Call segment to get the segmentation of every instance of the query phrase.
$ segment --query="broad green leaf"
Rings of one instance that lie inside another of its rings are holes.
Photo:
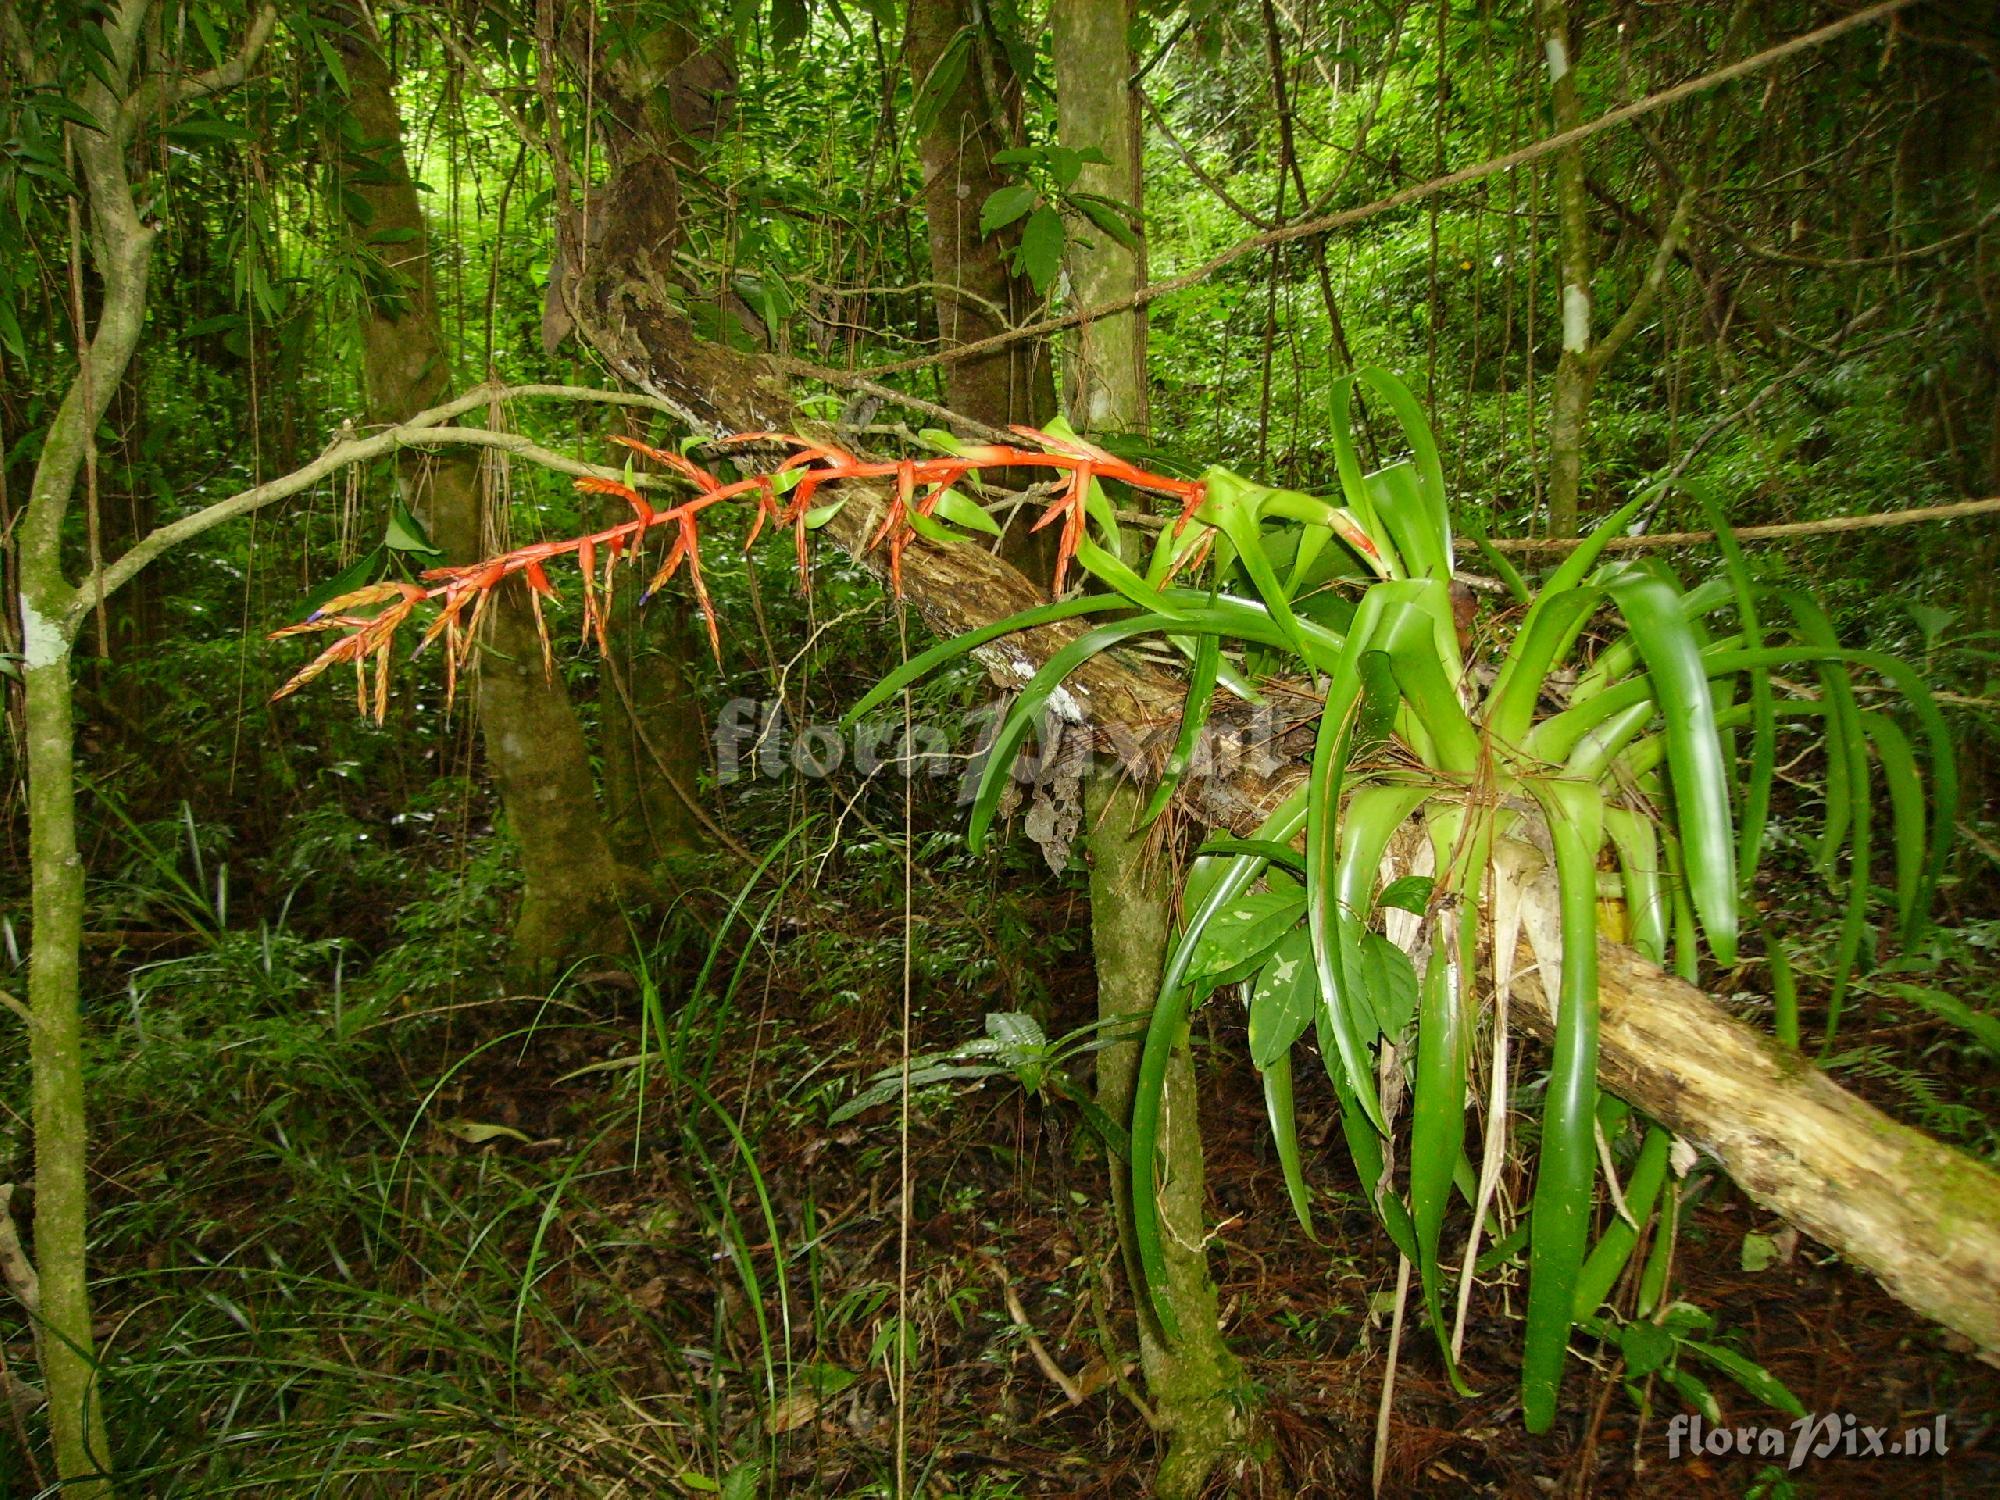
[[[1278,941],[1298,925],[1304,906],[1303,898],[1285,893],[1261,891],[1246,893],[1217,912],[1205,928],[1188,968],[1190,975],[1197,978],[1225,976],[1263,958]]]
[[[1097,627],[1056,652],[1033,676],[1008,710],[990,747],[973,802],[968,828],[968,847],[977,852],[984,844],[1014,761],[1029,734],[1041,726],[1043,712],[1055,691],[1074,669],[1096,654],[1134,636],[1158,632],[1168,624],[1160,615],[1143,615]]]
[[[1069,201],[1092,225],[1126,250],[1137,252],[1142,242],[1135,227],[1136,218],[1125,206],[1095,194],[1078,193],[1070,195]]]
[[[997,536],[1002,535],[1002,529],[989,512],[955,489],[948,488],[939,495],[934,512],[951,523],[967,530]]]
[[[1294,1044],[1312,1023],[1319,1001],[1317,977],[1312,961],[1310,938],[1304,927],[1296,925],[1276,945],[1256,978],[1250,1001],[1248,1031],[1251,1060],[1260,1069],[1269,1069],[1279,1060],[1288,1057]]]
[[[1413,963],[1407,954],[1381,933],[1368,933],[1360,939],[1359,954],[1368,998],[1381,1034],[1393,1039],[1400,1038],[1416,1014],[1420,999],[1420,981]]]
[[[362,556],[340,572],[314,588],[302,603],[301,618],[311,619],[331,600],[355,591],[374,581],[382,563],[383,548],[379,546]]]
[[[1060,267],[1065,241],[1065,232],[1060,213],[1044,204],[1030,214],[1023,229],[1018,256],[1019,268],[1029,279],[1037,295],[1046,295],[1053,283]]]
[[[1436,884],[1435,876],[1407,875],[1390,882],[1379,894],[1375,903],[1378,908],[1393,908],[1421,916],[1426,911]]]
[[[923,136],[933,127],[947,102],[957,95],[965,76],[969,54],[975,38],[974,27],[967,25],[959,29],[946,44],[916,90],[911,103],[909,129],[916,136]]]
[[[1629,1374],[1633,1379],[1641,1379],[1661,1369],[1672,1355],[1676,1340],[1666,1329],[1647,1320],[1625,1323],[1619,1330],[1618,1342]]]
[[[394,551],[423,554],[433,557],[442,557],[442,552],[431,543],[422,525],[399,499],[393,507],[387,526],[383,545]]]
[[[979,232],[982,238],[990,235],[998,229],[1019,219],[1034,207],[1036,195],[1032,187],[1025,184],[1010,184],[1001,187],[989,195],[982,207],[979,226]]]

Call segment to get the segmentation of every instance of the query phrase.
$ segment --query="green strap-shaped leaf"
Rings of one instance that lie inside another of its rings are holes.
[[[1839,889],[1838,852],[1844,837],[1849,854],[1841,923],[1837,936],[1824,1033],[1825,1044],[1830,1046],[1836,1034],[1846,995],[1865,934],[1873,840],[1873,806],[1869,783],[1867,752],[1858,703],[1847,674],[1829,660],[1819,671],[1827,706],[1827,814],[1821,852],[1821,868],[1828,881]],[[1777,590],[1775,595],[1789,610],[1807,644],[1827,652],[1839,647],[1830,619],[1816,600],[1802,590]]]
[[[1876,755],[1889,796],[1896,870],[1895,885],[1901,939],[1906,946],[1916,942],[1928,916],[1917,904],[1922,885],[1926,835],[1926,817],[1923,788],[1907,737],[1893,719],[1877,711],[1860,715],[1861,726]]]
[[[1098,653],[1135,636],[1161,631],[1176,623],[1157,615],[1142,615],[1100,626],[1059,650],[1048,659],[1011,704],[989,749],[975,795],[968,825],[968,847],[975,852],[982,848],[1006,785],[1007,776],[1028,734],[1038,726],[1043,711],[1057,688],[1078,667]]]
[[[1353,396],[1353,376],[1335,380],[1330,397],[1328,434],[1332,442],[1338,475],[1349,510],[1363,530],[1378,544],[1384,576],[1395,579],[1407,576],[1404,564],[1377,515],[1372,491],[1363,472],[1354,439],[1350,413]]]
[[[1374,642],[1388,652],[1396,682],[1431,744],[1436,767],[1457,776],[1471,777],[1484,754],[1479,734],[1466,715],[1447,665],[1455,672],[1458,652],[1449,619],[1449,598],[1445,584],[1427,581],[1408,585],[1411,597],[1393,600],[1385,606]]]
[[[1094,595],[1037,606],[993,623],[964,632],[923,652],[887,675],[844,716],[842,724],[849,727],[908,687],[944,665],[1002,636],[1083,615],[1123,610],[1131,607],[1124,599]]]
[[[1397,585],[1384,583],[1370,590],[1359,610],[1338,670],[1330,680],[1308,782],[1306,829],[1308,912],[1314,959],[1339,1058],[1349,1086],[1371,1122],[1386,1136],[1387,1124],[1376,1095],[1372,1071],[1360,1029],[1353,979],[1345,973],[1338,894],[1338,819],[1353,745],[1386,739],[1399,701],[1388,654],[1366,648]]]
[[[1665,963],[1667,940],[1667,905],[1656,825],[1650,815],[1607,806],[1603,813],[1604,827],[1617,852],[1629,927],[1628,945],[1655,964]]]
[[[1318,1243],[1310,1211],[1310,1196],[1304,1178],[1297,1137],[1295,1117],[1292,1056],[1289,1048],[1260,1069],[1269,1123],[1289,1198],[1296,1217],[1308,1236]]]
[[[1664,1182],[1669,1160],[1670,1133],[1650,1123],[1622,1195],[1632,1218],[1613,1215],[1579,1272],[1572,1304],[1573,1317],[1578,1320],[1594,1315],[1612,1290],[1629,1259]]]
[[[1798,996],[1795,975],[1782,938],[1758,915],[1754,920],[1763,940],[1772,989],[1774,1035],[1781,1045],[1794,1050],[1799,1046]]]
[[[1553,1423],[1593,1198],[1598,1015],[1595,853],[1601,840],[1601,798],[1594,787],[1549,779],[1529,784],[1543,808],[1556,857],[1563,945],[1554,1048],[1543,1116],[1543,1130],[1531,1210],[1532,1232],[1522,1388],[1524,1422],[1530,1433],[1546,1432]]]
[[[1608,590],[1625,616],[1655,689],[1665,721],[1666,747],[1690,896],[1712,951],[1720,964],[1734,965],[1737,947],[1738,905],[1731,786],[1705,660],[1672,586],[1656,574],[1636,573],[1612,581]]]
[[[1227,540],[1260,599],[1283,630],[1288,643],[1304,654],[1306,650],[1288,595],[1264,551],[1260,500],[1272,492],[1217,466],[1203,474],[1208,494],[1196,517],[1216,527]],[[1223,556],[1218,542],[1218,561]]]
[[[1546,682],[1583,621],[1587,620],[1603,598],[1597,588],[1569,588],[1557,593],[1545,586],[1510,645],[1485,702],[1485,719],[1491,736],[1503,746],[1517,746],[1526,741]],[[1582,714],[1583,708],[1568,711]]]
[[[1343,1135],[1361,1187],[1398,1252],[1415,1263],[1417,1255],[1415,1236],[1406,1205],[1383,1182],[1385,1160],[1381,1135],[1350,1088],[1346,1073],[1338,1061],[1327,1012],[1323,1006],[1316,1021],[1321,1059],[1341,1106]]]
[[[1167,762],[1139,818],[1140,827],[1149,826],[1163,813],[1190,764],[1195,746],[1207,721],[1221,661],[1220,636],[1204,635],[1197,640],[1177,737]]]
[[[1739,830],[1738,877],[1746,894],[1753,886],[1761,854],[1775,774],[1775,717],[1768,671],[1753,668],[1749,675],[1752,715],[1752,744]],[[1734,597],[1744,649],[1757,650],[1765,643],[1756,604],[1757,585],[1719,497],[1708,484],[1683,480],[1682,487],[1700,498],[1716,537]]]
[[[1448,1324],[1444,1314],[1438,1248],[1455,1169],[1463,1153],[1465,1093],[1470,1042],[1463,971],[1456,971],[1447,953],[1456,937],[1441,934],[1433,945],[1420,990],[1409,1169],[1410,1212],[1416,1241],[1420,1285],[1449,1379],[1463,1392],[1464,1384],[1451,1357]]]
[[[1425,575],[1442,582],[1451,578],[1453,552],[1448,503],[1440,454],[1422,408],[1407,386],[1387,369],[1371,366],[1357,370],[1356,381],[1372,388],[1396,416],[1411,449],[1418,488],[1415,496],[1426,536],[1419,547],[1403,544],[1404,553]]]

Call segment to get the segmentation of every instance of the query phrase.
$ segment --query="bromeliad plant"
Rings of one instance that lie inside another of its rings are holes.
[[[1454,1382],[1458,1335],[1447,1332],[1443,1234],[1454,1190],[1473,1208],[1457,1293],[1459,1335],[1507,1153],[1506,1006],[1523,929],[1552,985],[1557,1032],[1541,1114],[1530,1213],[1495,1252],[1527,1247],[1529,1272],[1522,1397],[1530,1430],[1550,1425],[1572,1330],[1612,1335],[1599,1310],[1625,1267],[1666,1168],[1668,1137],[1649,1126],[1613,1216],[1592,1246],[1600,1142],[1626,1115],[1596,1084],[1600,864],[1622,897],[1632,946],[1692,978],[1703,948],[1722,967],[1736,964],[1741,907],[1765,842],[1780,720],[1800,717],[1823,726],[1828,768],[1821,865],[1847,873],[1829,1037],[1868,921],[1876,840],[1870,792],[1871,751],[1889,796],[1897,918],[1906,942],[1919,935],[1947,854],[1957,791],[1944,722],[1917,674],[1891,657],[1840,648],[1823,611],[1803,592],[1757,586],[1709,496],[1724,556],[1722,577],[1687,590],[1661,566],[1604,561],[1605,546],[1654,495],[1645,493],[1612,515],[1536,588],[1481,543],[1519,610],[1505,641],[1461,638],[1442,465],[1417,403],[1392,375],[1369,369],[1337,391],[1328,432],[1341,480],[1338,501],[1255,484],[1219,467],[1190,482],[1144,471],[1059,429],[1016,429],[1026,445],[966,445],[929,433],[935,456],[878,461],[784,435],[748,434],[728,442],[782,447],[775,469],[727,481],[678,454],[629,443],[696,493],[660,510],[631,481],[581,479],[581,488],[624,496],[634,519],[602,531],[343,595],[293,630],[342,632],[282,693],[345,661],[380,716],[395,633],[428,600],[440,607],[423,640],[445,639],[454,680],[494,587],[520,574],[537,603],[552,591],[544,565],[571,554],[582,572],[584,632],[600,640],[620,564],[636,562],[652,527],[673,528],[648,594],[684,564],[714,641],[717,628],[700,572],[698,516],[728,499],[755,506],[751,542],[768,526],[792,529],[804,579],[808,532],[842,502],[812,503],[839,480],[890,481],[894,495],[872,537],[898,590],[906,547],[998,528],[967,494],[983,469],[1054,469],[1061,481],[1038,525],[1060,527],[1054,601],[941,644],[890,675],[852,713],[858,718],[939,665],[1012,631],[1075,618],[1104,617],[1052,656],[1019,694],[995,737],[971,811],[974,847],[991,831],[1011,766],[1063,680],[1097,653],[1155,636],[1189,659],[1185,712],[1144,817],[1158,818],[1190,767],[1220,691],[1251,700],[1279,677],[1323,696],[1309,773],[1248,838],[1213,839],[1193,864],[1145,1044],[1130,1138],[1138,1251],[1162,1327],[1174,1334],[1155,1181],[1167,1060],[1200,1000],[1240,982],[1279,1157],[1298,1216],[1312,1230],[1292,1108],[1292,1054],[1310,1029],[1341,1105],[1344,1138],[1375,1214],[1411,1263]],[[1411,456],[1364,473],[1348,419],[1357,386],[1400,422]],[[1104,483],[1179,502],[1141,565]],[[1898,721],[1860,707],[1849,675],[1860,668],[1899,688],[1924,745],[1930,786]],[[1473,1170],[1465,1103],[1483,1033],[1490,1049],[1484,1143]],[[1474,984],[1486,935],[1492,1020]],[[1797,1044],[1796,1007],[1779,1005],[1779,1038]],[[1096,590],[1061,597],[1073,563]]]
[[[1187,514],[1201,529],[1164,529],[1143,572],[1127,562],[1114,516],[1075,538],[1075,558],[1103,591],[1057,602],[943,644],[890,677],[853,712],[859,716],[940,663],[1006,632],[1083,614],[1109,617],[1053,656],[1024,688],[1000,727],[971,811],[974,845],[990,830],[1012,762],[1065,677],[1096,653],[1151,635],[1175,643],[1191,662],[1183,719],[1146,815],[1158,816],[1188,768],[1220,688],[1250,697],[1269,676],[1308,678],[1324,693],[1309,774],[1248,839],[1212,839],[1192,866],[1146,1043],[1131,1131],[1136,1239],[1161,1323],[1172,1334],[1155,1176],[1166,1062],[1201,999],[1240,981],[1279,1158],[1300,1221],[1312,1229],[1292,1110],[1292,1050],[1311,1029],[1342,1108],[1344,1135],[1360,1180],[1392,1242],[1413,1264],[1451,1376],[1473,1275],[1505,1155],[1507,1087],[1504,1011],[1523,927],[1552,986],[1556,1028],[1526,1230],[1529,1272],[1522,1397],[1529,1429],[1550,1426],[1572,1328],[1605,1333],[1598,1312],[1628,1260],[1667,1156],[1667,1135],[1650,1126],[1609,1228],[1590,1245],[1601,1141],[1626,1115],[1596,1084],[1601,863],[1621,894],[1632,946],[1692,978],[1701,947],[1723,968],[1736,964],[1740,915],[1765,840],[1779,720],[1802,716],[1823,724],[1829,768],[1823,866],[1847,854],[1845,909],[1828,1036],[1867,920],[1875,839],[1869,783],[1871,749],[1890,796],[1897,915],[1906,942],[1919,933],[1948,850],[1957,792],[1946,726],[1919,677],[1894,658],[1841,648],[1809,595],[1757,587],[1711,501],[1726,566],[1722,578],[1687,590],[1660,565],[1604,562],[1605,544],[1656,496],[1644,493],[1609,518],[1536,588],[1482,542],[1521,613],[1508,639],[1468,657],[1452,595],[1454,545],[1437,448],[1410,393],[1387,372],[1368,370],[1336,394],[1329,430],[1344,503],[1262,486],[1211,468]],[[1483,1018],[1474,994],[1485,914],[1494,1000],[1485,1139],[1478,1172],[1468,1156],[1466,1104]],[[1364,474],[1348,418],[1357,385],[1400,422],[1410,458]],[[1929,808],[1911,744],[1894,719],[1860,710],[1848,673],[1858,667],[1899,688],[1928,750]],[[1472,1204],[1454,1334],[1448,1337],[1442,1235],[1454,1190]],[[1780,668],[1816,676],[1818,688],[1778,694]],[[1406,1133],[1407,1181],[1395,1192],[1392,1147]],[[1174,582],[1208,548],[1206,586]],[[1780,1038],[1797,1043],[1796,1009],[1780,1007]],[[1395,1103],[1408,1083],[1407,1132]]]

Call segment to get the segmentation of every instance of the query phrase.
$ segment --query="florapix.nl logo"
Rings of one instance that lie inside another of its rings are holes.
[[[1851,1458],[1923,1458],[1943,1456],[1948,1450],[1945,1418],[1941,1413],[1924,1424],[1900,1428],[1867,1424],[1851,1413],[1810,1413],[1783,1425],[1735,1426],[1708,1423],[1699,1415],[1681,1413],[1669,1420],[1666,1435],[1668,1457],[1758,1457],[1783,1460],[1786,1468],[1795,1472],[1810,1459]]]
[[[876,715],[853,722],[798,719],[778,700],[738,697],[722,705],[712,734],[718,783],[725,786],[751,779],[826,779],[845,769],[865,779],[884,772],[933,779],[957,778],[956,797],[961,806],[973,800],[1012,698],[1001,698],[941,716]],[[1177,728],[1169,723],[1149,737],[1117,729],[1109,746],[1101,746],[1079,716],[1051,708],[1037,723],[1032,750],[1024,749],[1009,765],[1010,777],[1022,787],[1081,774],[1114,759],[1128,765],[1159,763]],[[1267,702],[1253,705],[1240,723],[1212,723],[1193,748],[1182,783],[1198,785],[1205,777],[1228,778],[1242,771],[1269,776],[1284,763],[1278,740],[1290,723]]]

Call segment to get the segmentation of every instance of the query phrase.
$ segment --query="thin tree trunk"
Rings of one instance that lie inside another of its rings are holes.
[[[1245,1435],[1240,1368],[1220,1334],[1216,1290],[1206,1268],[1207,1212],[1197,1082],[1192,1054],[1184,1039],[1169,1057],[1164,1085],[1166,1130],[1158,1187],[1167,1272],[1164,1286],[1149,1287],[1140,1273],[1131,1217],[1131,1180],[1121,1163],[1112,1163],[1112,1189],[1147,1390],[1170,1446],[1153,1482],[1156,1495],[1198,1497],[1226,1449]],[[1168,861],[1134,825],[1143,807],[1133,785],[1115,771],[1094,776],[1089,791],[1092,932],[1100,1022],[1142,1022],[1155,1006],[1170,935],[1172,890]],[[1050,13],[1060,136],[1066,147],[1103,150],[1109,163],[1085,167],[1076,185],[1139,210],[1142,191],[1138,102],[1128,85],[1130,5],[1099,0],[1056,0]],[[1144,325],[1134,313],[1097,320],[1079,330],[1065,381],[1067,416],[1080,432],[1145,430],[1146,354]],[[1144,280],[1143,242],[1131,250],[1093,228],[1086,240],[1072,242],[1069,260],[1072,294],[1086,306],[1128,295]],[[1098,1103],[1115,1121],[1130,1122],[1141,1045],[1135,1037],[1099,1054]],[[1156,1293],[1173,1309],[1180,1336],[1169,1339],[1151,1309]]]
[[[946,347],[983,340],[1026,320],[1036,301],[1031,285],[1008,268],[1008,251],[1019,224],[983,236],[980,215],[989,195],[1013,180],[994,163],[994,153],[1014,144],[1010,122],[1019,105],[1019,87],[1010,65],[971,0],[909,0],[905,52],[916,97],[923,99],[957,72],[958,82],[934,102],[917,140],[939,342]],[[952,410],[989,426],[1040,425],[1056,412],[1054,379],[1046,341],[1031,339],[946,366],[946,401]],[[1030,533],[1033,516],[1024,509],[1008,520],[1001,553],[1031,577],[1044,578],[1054,562],[1054,530]]]
[[[599,696],[605,809],[614,853],[633,867],[644,868],[710,847],[711,839],[693,807],[708,752],[699,698],[685,668],[694,644],[685,620],[673,614],[679,595],[664,593],[642,608],[635,589],[624,588],[614,596],[607,625],[608,654]],[[632,513],[622,500],[604,511],[606,520],[626,520]]]
[[[71,132],[85,197],[85,251],[101,285],[95,327],[79,317],[79,368],[45,436],[16,536],[23,675],[23,734],[28,786],[32,933],[28,1001],[36,1196],[34,1243],[39,1276],[41,1353],[56,1466],[67,1496],[106,1496],[112,1455],[99,1395],[86,1266],[88,1140],[78,968],[84,905],[83,864],[76,837],[72,659],[75,638],[90,610],[63,573],[63,526],[97,429],[134,357],[144,326],[155,231],[140,216],[125,157],[139,116],[125,107],[152,80],[135,72],[147,0],[125,0],[100,19],[104,73],[83,85],[80,103],[99,128]],[[173,88],[216,92],[239,83],[271,32],[276,14],[267,7],[251,22],[236,58]],[[26,41],[9,26],[8,42]]]
[[[1554,380],[1548,436],[1549,531],[1554,537],[1578,534],[1584,461],[1588,444],[1590,408],[1598,378],[1651,311],[1684,238],[1704,165],[1712,150],[1722,115],[1715,111],[1690,155],[1693,163],[1659,232],[1652,262],[1632,296],[1602,339],[1594,339],[1588,184],[1580,142],[1557,152],[1555,166],[1561,296],[1561,351]],[[1537,0],[1536,17],[1550,81],[1554,129],[1566,132],[1583,122],[1576,82],[1574,44],[1566,0]],[[1738,0],[1726,26],[1731,38],[1750,11],[1747,0]],[[1662,166],[1662,203],[1671,174]]]
[[[966,49],[961,80],[937,105],[918,140],[940,342],[946,345],[976,342],[1023,320],[1035,302],[1031,287],[1008,269],[1006,234],[981,235],[978,222],[988,195],[1013,180],[993,163],[993,154],[1012,144],[1006,125],[1014,100],[996,95],[1018,94],[1011,71],[966,0],[910,0],[905,52],[914,88],[921,94],[953,45]],[[1029,340],[947,366],[947,403],[956,411],[996,426],[1046,421],[1055,409],[1054,383],[1045,343]]]
[[[586,743],[560,676],[545,672],[541,644],[523,587],[515,581],[496,597],[480,647],[474,694],[487,759],[522,859],[525,887],[514,935],[514,960],[526,972],[544,974],[570,956],[624,947],[627,940],[620,903],[629,885],[612,851],[595,795]],[[450,383],[450,363],[439,316],[424,216],[406,163],[393,83],[370,20],[358,7],[337,3],[352,111],[371,152],[348,186],[373,209],[367,224],[354,226],[363,239],[375,237],[396,276],[393,288],[373,292],[362,312],[363,368],[369,418],[382,423],[396,422],[443,400]],[[403,490],[450,563],[469,563],[492,550],[496,518],[486,515],[477,461],[456,454],[407,456],[400,471]],[[402,238],[383,242],[385,230]]]
[[[1589,405],[1596,375],[1591,358],[1592,274],[1589,238],[1588,203],[1581,143],[1558,151],[1555,161],[1561,300],[1561,352],[1555,376],[1549,430],[1549,531],[1553,536],[1571,536],[1577,533],[1582,467]],[[1566,0],[1537,0],[1536,14],[1550,83],[1554,129],[1560,133],[1582,122]]]
[[[1247,1429],[1240,1403],[1242,1373],[1219,1331],[1217,1290],[1208,1272],[1206,1196],[1194,1061],[1185,1034],[1170,1055],[1166,1068],[1163,1143],[1158,1166],[1161,1228],[1166,1268],[1166,1284],[1149,1288],[1141,1275],[1132,1227],[1131,1177],[1120,1162],[1111,1163],[1112,1189],[1126,1278],[1134,1299],[1141,1363],[1149,1396],[1170,1447],[1154,1479],[1153,1493],[1170,1500],[1201,1495],[1217,1462]],[[1172,890],[1167,855],[1147,849],[1146,831],[1133,829],[1143,803],[1132,783],[1102,772],[1090,782],[1088,801],[1092,931],[1100,1021],[1142,1031],[1155,1005],[1169,937]],[[1097,1066],[1097,1102],[1114,1121],[1131,1121],[1142,1042],[1136,1035],[1100,1051]],[[1170,1340],[1152,1312],[1155,1293],[1173,1308],[1181,1335]]]
[[[136,350],[143,327],[154,233],[138,216],[124,158],[125,139],[116,131],[75,133],[87,197],[89,250],[103,285],[98,318],[37,463],[18,538],[33,929],[28,980],[36,1193],[34,1239],[41,1299],[41,1353],[57,1469],[69,1494],[104,1495],[111,1457],[99,1396],[86,1267],[88,1140],[78,959],[84,911],[83,865],[76,837],[72,661],[77,597],[62,571],[63,523],[93,436]],[[129,77],[144,6],[129,6],[104,25],[115,68]],[[86,89],[84,104],[99,120],[116,121],[119,103],[100,82]]]
[[[1142,138],[1136,93],[1124,81],[1131,71],[1128,35],[1133,6],[1104,0],[1056,0],[1049,11],[1061,143],[1075,149],[1098,148],[1110,161],[1082,167],[1075,188],[1139,210],[1142,197]],[[1077,329],[1065,378],[1065,405],[1073,426],[1097,432],[1147,429],[1146,328],[1140,311],[1092,321]],[[1146,279],[1144,234],[1130,250],[1088,224],[1082,241],[1072,239],[1069,263],[1072,297],[1081,306],[1100,305],[1132,295]]]

